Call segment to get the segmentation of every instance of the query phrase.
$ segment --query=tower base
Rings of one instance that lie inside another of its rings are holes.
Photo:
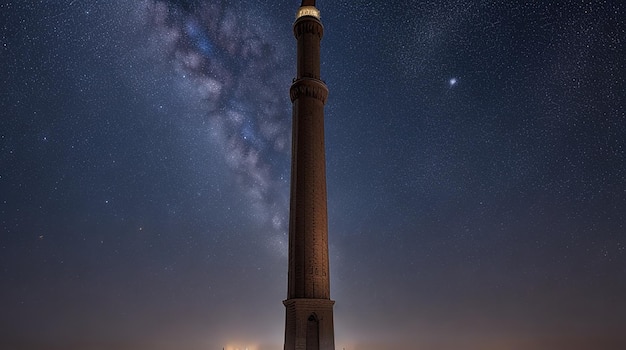
[[[296,298],[282,301],[286,308],[286,316],[285,341],[284,350],[335,350],[334,345],[333,310],[334,301],[327,299],[316,299]]]

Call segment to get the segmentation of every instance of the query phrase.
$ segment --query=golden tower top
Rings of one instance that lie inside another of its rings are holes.
[[[296,19],[297,19],[303,16],[312,16],[318,19],[320,19],[320,11],[314,6],[301,6],[298,10],[296,17]]]
[[[299,9],[297,13],[296,18],[297,19],[303,16],[312,16],[318,19],[320,19],[320,12],[315,6],[315,0],[303,0]]]

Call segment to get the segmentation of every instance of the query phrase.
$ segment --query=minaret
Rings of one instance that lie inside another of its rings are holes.
[[[291,187],[289,237],[288,297],[284,302],[286,309],[285,345],[283,350],[334,350],[333,302],[330,298],[327,209],[324,133],[324,107],[328,94],[327,85],[320,79],[320,44],[323,34],[323,27],[320,21],[319,11],[315,6],[315,0],[303,0],[297,14],[293,29],[297,42],[297,74],[290,90],[290,95],[293,105]]]

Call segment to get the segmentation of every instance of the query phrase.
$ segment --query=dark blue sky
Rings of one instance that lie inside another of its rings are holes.
[[[332,296],[334,300],[337,349],[530,349],[626,349],[626,217],[625,6],[616,1],[502,2],[454,1],[317,2],[326,31],[322,43],[322,76],[331,91],[325,111]],[[133,1],[0,1],[0,311],[0,347],[4,349],[232,349],[266,350],[282,348],[286,283],[291,109],[288,90],[295,72],[295,43],[291,27],[299,1]]]

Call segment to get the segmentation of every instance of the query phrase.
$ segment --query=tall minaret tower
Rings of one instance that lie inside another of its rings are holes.
[[[327,209],[324,133],[324,107],[328,94],[327,87],[320,77],[320,44],[323,34],[323,27],[320,21],[319,11],[315,6],[315,0],[303,0],[297,14],[293,29],[297,42],[297,75],[289,91],[293,107],[291,187],[289,238],[288,297],[283,303],[286,307],[285,350],[334,350],[333,302],[330,298]]]

